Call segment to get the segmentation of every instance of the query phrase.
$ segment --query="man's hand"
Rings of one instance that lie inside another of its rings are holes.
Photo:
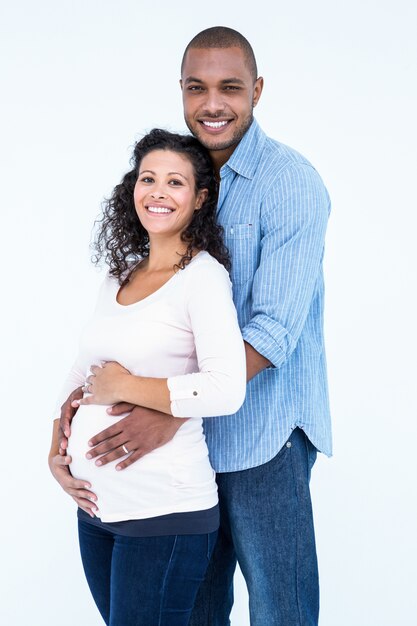
[[[68,440],[70,436],[71,432],[70,428],[71,422],[78,408],[77,402],[83,397],[82,386],[73,391],[61,407],[61,414],[59,424],[58,436],[59,454],[65,456],[68,445]]]
[[[86,456],[90,459],[101,457],[95,461],[96,465],[104,465],[126,455],[126,449],[130,455],[115,467],[118,471],[124,469],[155,449],[162,446],[170,441],[185,420],[164,413],[141,407],[121,403],[107,410],[112,415],[120,415],[129,411],[129,414],[110,427],[99,433],[88,442],[91,448]]]

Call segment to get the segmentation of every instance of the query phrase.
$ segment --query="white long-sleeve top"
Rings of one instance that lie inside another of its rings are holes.
[[[120,287],[116,279],[107,276],[100,291],[95,312],[81,336],[79,355],[69,374],[58,401],[58,407],[74,389],[83,384],[91,365],[106,361],[117,361],[135,375],[167,378],[173,416],[193,418],[185,421],[171,441],[120,472],[115,471],[115,462],[99,467],[85,457],[90,437],[121,419],[108,415],[104,405],[81,405],[73,419],[68,451],[72,458],[71,471],[74,476],[89,481],[98,498],[99,517],[105,522],[140,519],[173,513],[209,509],[217,503],[217,490],[202,429],[202,417],[235,413],[243,403],[246,389],[246,369],[244,347],[232,298],[229,276],[223,266],[206,252],[200,252],[184,270],[180,270],[156,292],[134,304],[122,305],[117,302],[117,294]]]

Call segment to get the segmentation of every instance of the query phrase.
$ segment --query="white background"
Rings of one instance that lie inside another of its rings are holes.
[[[414,0],[351,0],[235,1],[215,4],[129,0],[49,0],[2,2],[0,8],[1,115],[0,167],[1,183],[1,433],[1,511],[0,623],[7,625],[64,626],[101,624],[84,580],[78,553],[74,504],[49,476],[46,462],[55,394],[75,353],[79,330],[90,311],[101,276],[89,261],[89,235],[101,202],[127,169],[132,142],[154,126],[184,131],[178,77],[184,45],[201,29],[221,23],[238,29],[252,42],[266,86],[255,115],[267,133],[304,153],[319,170],[332,195],[333,209],[327,240],[326,265],[327,294],[326,333],[334,429],[335,457],[317,461],[312,480],[322,591],[321,626],[415,626],[417,622],[416,589],[416,331],[416,110],[417,11]],[[247,597],[242,579],[238,580],[232,626],[248,626]]]

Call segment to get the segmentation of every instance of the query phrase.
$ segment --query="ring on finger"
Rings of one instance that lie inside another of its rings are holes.
[[[129,451],[124,443],[122,446],[122,448],[127,455],[129,452]]]

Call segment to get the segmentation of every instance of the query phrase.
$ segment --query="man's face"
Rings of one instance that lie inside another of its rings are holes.
[[[255,82],[247,64],[243,51],[238,47],[224,48],[190,49],[185,58],[181,81],[185,121],[192,134],[212,153],[212,157],[217,161],[225,162],[229,157],[251,124],[253,117],[253,108],[257,103],[262,92],[263,78],[258,78]]]

